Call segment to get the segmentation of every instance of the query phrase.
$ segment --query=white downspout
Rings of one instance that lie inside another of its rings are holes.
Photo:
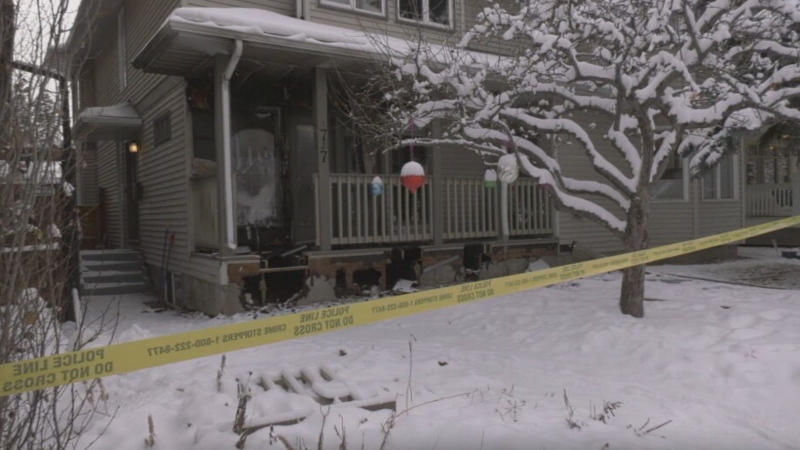
[[[237,247],[235,229],[234,212],[233,181],[231,165],[231,126],[230,122],[231,118],[230,103],[230,81],[241,57],[243,46],[242,40],[236,39],[233,53],[223,74],[221,90],[222,114],[222,143],[224,174],[225,209],[226,231],[226,239],[228,248],[234,251]]]
[[[295,3],[295,17],[298,19],[304,19],[304,15],[303,6],[304,0],[296,0]]]

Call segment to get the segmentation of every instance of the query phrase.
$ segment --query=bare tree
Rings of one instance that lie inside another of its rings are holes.
[[[74,289],[75,257],[79,248],[79,219],[74,209],[72,175],[75,170],[74,150],[70,147],[68,94],[69,66],[60,63],[59,45],[64,41],[68,0],[47,0],[15,4],[8,0],[2,0],[0,73],[0,239],[0,364],[8,364],[78,349],[101,334],[108,325],[104,315],[92,323],[69,301],[78,291]],[[107,396],[99,380],[77,385],[68,383],[68,375],[34,366],[23,386],[8,380],[0,380],[0,449],[79,448],[82,432],[93,419]],[[62,326],[63,318],[73,315],[77,325]],[[53,380],[66,383],[59,387],[39,388]],[[12,394],[26,387],[30,392]]]
[[[444,131],[442,136],[414,139],[419,144],[452,144],[480,153],[490,161],[510,153],[519,168],[546,187],[557,208],[600,225],[621,240],[626,251],[647,249],[653,191],[672,161],[688,158],[694,175],[718,163],[726,154],[736,151],[736,130],[756,130],[777,119],[796,121],[800,113],[792,99],[798,96],[800,76],[800,3],[796,0],[567,0],[529,0],[512,12],[498,5],[486,7],[455,49],[419,42],[404,54],[397,46],[383,48],[391,64],[371,85],[382,87],[381,108],[398,137],[411,120],[421,127],[438,120]],[[636,317],[644,316],[644,265],[624,269],[620,300],[621,312]],[[580,158],[595,176],[582,178],[563,169],[564,158]],[[497,55],[469,51],[480,46],[498,49]]]

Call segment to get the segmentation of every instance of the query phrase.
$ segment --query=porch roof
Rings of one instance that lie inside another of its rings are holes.
[[[258,60],[274,65],[313,67],[322,64],[364,61],[377,55],[377,49],[363,32],[314,23],[260,9],[186,7],[175,10],[133,61],[133,66],[148,72],[185,76],[190,76],[213,66],[213,57],[218,54],[231,54],[234,40],[242,40],[244,45],[242,59]]]
[[[241,8],[222,8],[185,7],[175,9],[156,33],[133,60],[133,67],[149,72],[183,76],[190,76],[212,67],[215,54],[231,54],[234,40],[241,39],[244,45],[242,58],[279,66],[310,67],[321,65],[345,67],[349,64],[368,61],[388,61],[392,56],[410,53],[415,46],[412,42],[378,33],[374,34],[368,32],[316,23],[261,9]],[[449,57],[451,49],[435,45],[428,45],[430,58],[441,59]],[[470,51],[470,55],[476,59],[497,58],[496,56]]]
[[[78,138],[88,141],[100,141],[104,140],[121,141],[136,138],[142,126],[142,119],[134,106],[129,103],[124,103],[108,106],[84,108],[77,116],[74,128]]]

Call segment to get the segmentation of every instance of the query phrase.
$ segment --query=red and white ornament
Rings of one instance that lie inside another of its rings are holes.
[[[407,188],[413,193],[417,193],[415,192],[427,182],[423,166],[415,161],[409,161],[401,168],[401,184]]]

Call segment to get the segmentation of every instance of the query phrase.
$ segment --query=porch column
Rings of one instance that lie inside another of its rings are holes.
[[[434,244],[442,244],[444,232],[444,219],[445,199],[444,180],[442,174],[442,148],[438,145],[434,147],[432,154],[432,208],[432,226],[433,240]],[[433,138],[442,137],[441,124],[438,120],[431,123]]]
[[[317,191],[320,197],[318,201],[319,207],[317,223],[320,249],[324,251],[332,250],[332,210],[330,190],[330,177],[328,131],[328,102],[327,69],[317,66],[315,70],[314,93],[314,99],[313,103],[316,127],[315,139],[316,143],[318,163],[318,181],[319,185]]]

